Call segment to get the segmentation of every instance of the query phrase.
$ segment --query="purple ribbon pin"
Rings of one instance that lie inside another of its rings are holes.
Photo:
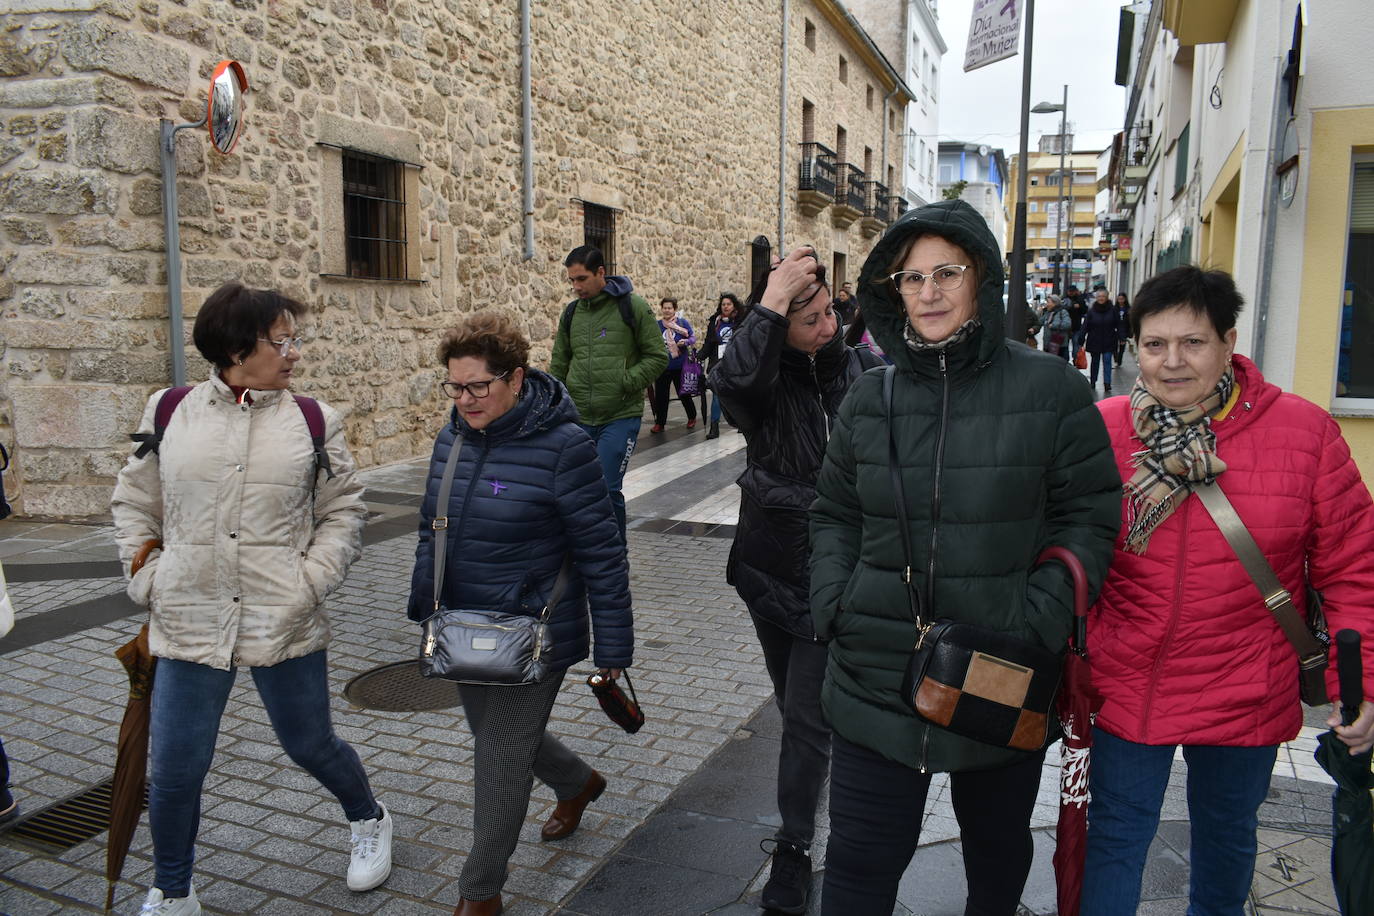
[[[498,479],[493,478],[489,481],[492,488],[494,496],[499,496],[503,490],[508,489],[508,486],[501,483]]]

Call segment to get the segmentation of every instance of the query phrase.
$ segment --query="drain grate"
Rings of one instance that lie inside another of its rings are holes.
[[[108,829],[113,780],[106,780],[84,791],[20,819],[4,833],[7,838],[49,853],[58,853],[71,848]]]
[[[459,705],[457,685],[451,681],[435,678],[425,678],[420,674],[418,661],[408,660],[384,665],[361,674],[349,680],[342,694],[355,707],[377,711],[408,712],[448,709]]]

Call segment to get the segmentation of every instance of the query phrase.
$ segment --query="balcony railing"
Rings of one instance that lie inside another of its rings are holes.
[[[837,167],[837,173],[839,177],[836,196],[836,203],[862,213],[866,206],[866,176],[862,169],[850,163],[839,163]]]
[[[880,220],[884,222],[890,222],[885,209],[885,201],[887,197],[887,186],[876,180],[865,181],[865,199],[864,216]]]
[[[801,144],[801,155],[799,179],[799,190],[816,192],[832,198],[836,196],[837,182],[837,169],[834,152],[820,143],[812,142],[805,142]]]
[[[895,222],[905,210],[905,199],[899,194],[887,193],[880,202],[880,209],[883,214],[880,218],[888,223]]]

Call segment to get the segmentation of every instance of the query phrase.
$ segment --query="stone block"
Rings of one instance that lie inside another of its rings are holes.
[[[123,290],[107,290],[79,289],[68,291],[66,295],[67,304],[77,315],[102,319],[127,319],[166,318],[168,310],[167,295],[163,292],[143,292]]]
[[[80,247],[103,246],[122,251],[165,251],[164,228],[159,221],[143,220],[131,221],[109,217],[71,220],[61,225],[58,231],[59,237],[68,245]]]
[[[191,60],[186,52],[169,43],[95,19],[85,19],[63,31],[59,39],[61,53],[71,68],[80,71],[100,70],[125,77],[183,96],[187,94]]]
[[[98,382],[118,384],[147,384],[164,385],[170,383],[172,373],[170,356],[163,354],[144,354],[103,350],[83,350],[71,352],[68,362],[67,379],[74,382]]]
[[[37,151],[40,158],[49,161],[66,161],[68,150],[68,139],[66,134],[56,134],[41,138],[37,145]]]
[[[109,514],[111,484],[92,484],[74,485],[27,483],[24,488],[23,509],[25,517],[71,519],[105,516]]]
[[[128,343],[127,338],[112,322],[89,320],[63,321],[21,318],[13,318],[6,321],[6,339],[8,346],[24,349],[70,349],[76,347],[99,349],[116,349]]]
[[[106,259],[100,257],[45,250],[20,254],[10,268],[10,274],[16,282],[43,284],[89,286],[103,286],[108,284],[111,273]]]
[[[156,179],[139,179],[130,186],[129,195],[129,207],[131,212],[140,216],[160,216],[162,212],[162,190],[161,181]],[[177,180],[178,198],[177,204],[178,214],[181,218],[210,216],[213,210],[208,191],[203,185],[195,182]]]
[[[186,258],[184,265],[185,284],[192,287],[214,288],[230,280],[238,280],[243,277],[245,265],[242,261],[206,258]]]
[[[92,171],[48,171],[36,169],[12,172],[0,178],[0,210],[12,213],[41,213],[71,215],[85,213],[114,213],[117,193],[103,173]]]
[[[205,49],[214,49],[215,27],[205,19],[186,13],[176,13],[167,17],[162,24],[162,32],[171,37],[185,40]]]
[[[39,220],[14,216],[0,217],[0,229],[3,229],[6,238],[12,243],[18,245],[51,244],[52,239],[43,222]]]
[[[107,108],[94,108],[77,111],[74,116],[75,158],[78,165],[130,174],[159,171],[159,128],[156,120]]]
[[[56,289],[39,287],[26,287],[20,296],[19,312],[27,316],[42,319],[53,319],[58,318],[66,314],[61,291]]]
[[[134,100],[134,92],[127,84],[107,76],[41,79],[0,83],[0,108],[44,108],[60,106],[73,106],[103,103],[122,108],[132,108]]]
[[[120,441],[127,430],[121,420],[120,399],[117,392],[101,386],[63,384],[59,385],[11,385],[10,391],[14,412],[15,437],[29,448],[55,447],[77,449],[104,449],[124,444]],[[104,498],[108,501],[108,489]]]

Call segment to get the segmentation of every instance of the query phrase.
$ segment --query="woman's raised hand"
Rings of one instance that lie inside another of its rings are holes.
[[[782,260],[775,259],[761,303],[762,306],[782,316],[786,316],[791,302],[800,296],[811,286],[815,284],[819,265],[810,246],[802,246],[793,250]]]

